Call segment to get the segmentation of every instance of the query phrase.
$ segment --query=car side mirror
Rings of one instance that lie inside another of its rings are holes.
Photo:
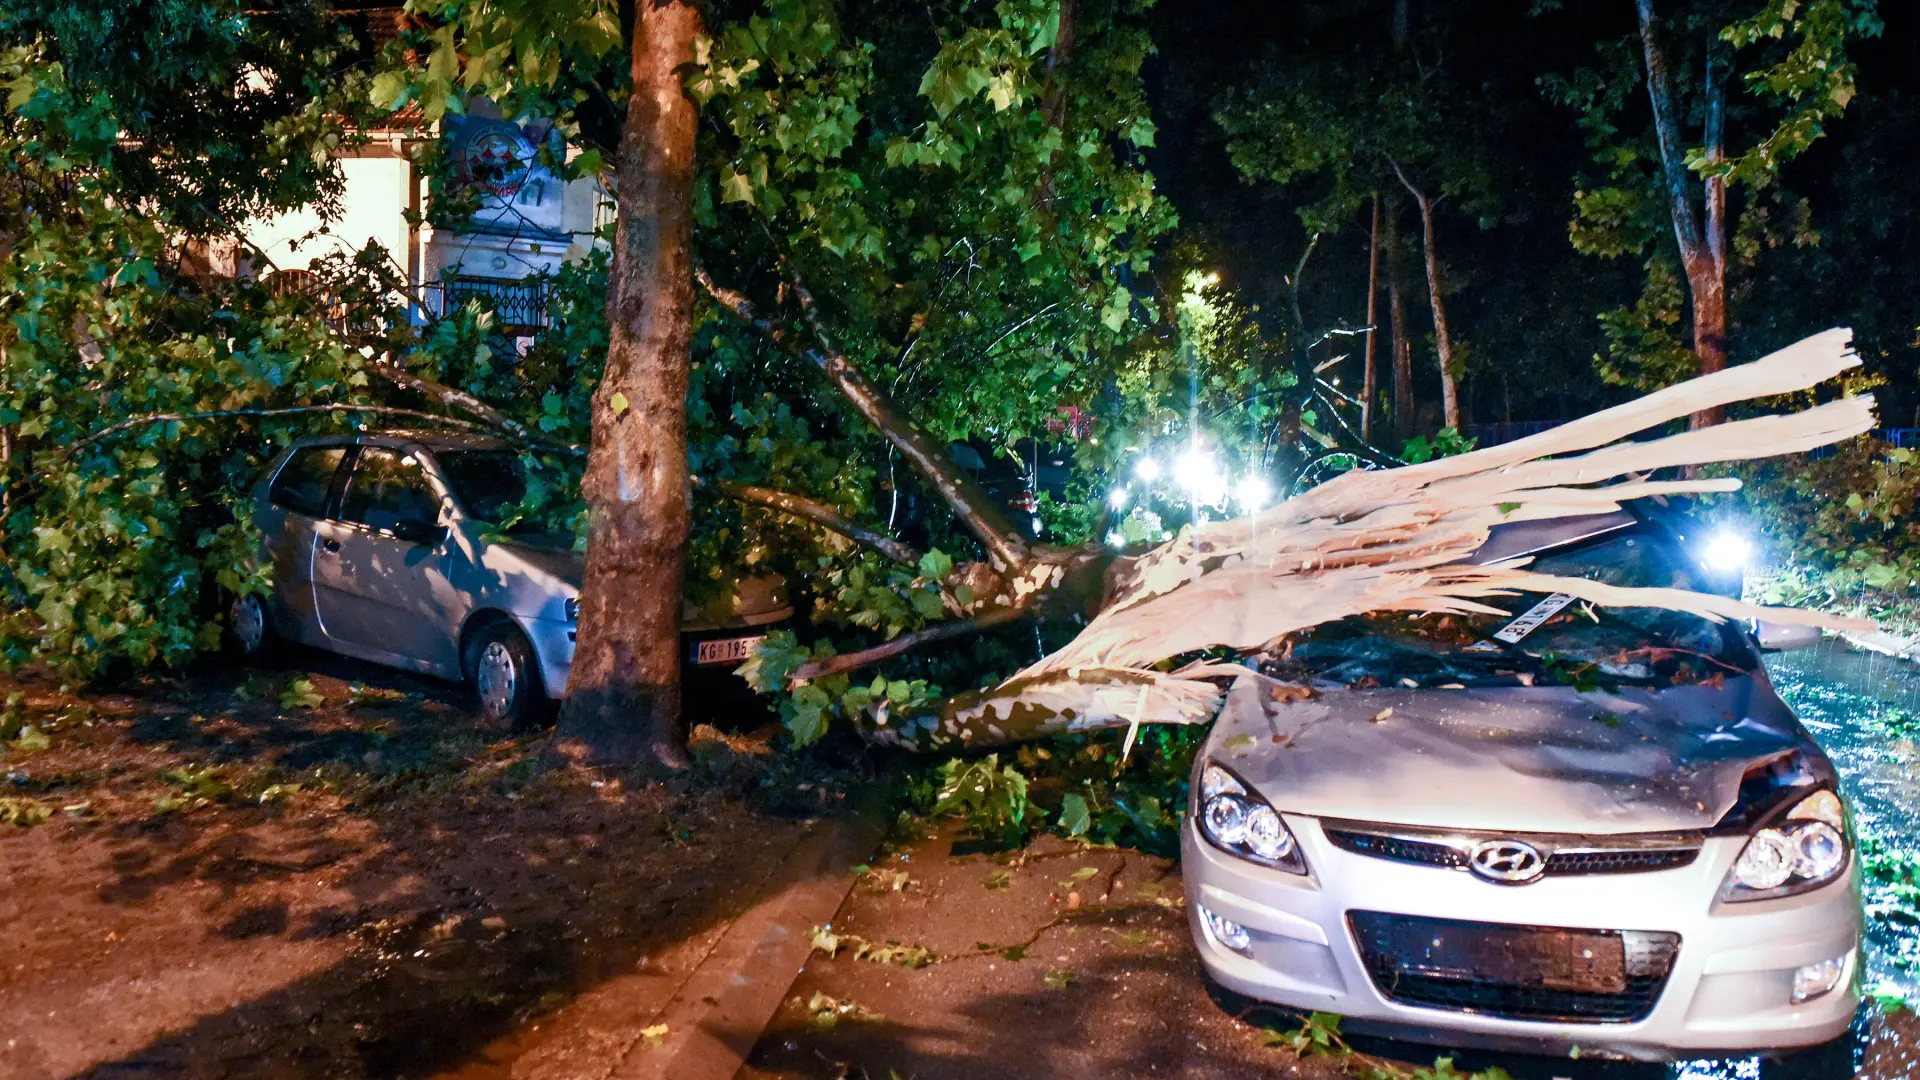
[[[1754,635],[1761,649],[1768,652],[1799,650],[1816,646],[1822,639],[1822,632],[1816,627],[1775,623],[1762,620],[1754,620]]]
[[[449,535],[447,527],[436,522],[416,519],[396,521],[391,527],[389,531],[397,538],[411,544],[430,547],[439,545]]]

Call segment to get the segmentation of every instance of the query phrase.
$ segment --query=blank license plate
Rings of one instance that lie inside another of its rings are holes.
[[[1524,927],[1464,926],[1440,920],[1409,922],[1380,928],[1372,945],[1390,958],[1393,968],[1410,975],[1535,986],[1550,990],[1618,994],[1627,988],[1625,948],[1621,937],[1615,934]]]
[[[703,641],[694,644],[692,660],[699,665],[736,664],[745,661],[757,645],[766,639],[766,634],[749,637]]]

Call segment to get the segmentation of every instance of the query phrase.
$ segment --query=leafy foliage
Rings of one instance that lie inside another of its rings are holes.
[[[1802,456],[1758,462],[1737,470],[1746,485],[1738,499],[1780,558],[1783,568],[1764,584],[1768,602],[1808,603],[1848,607],[1910,609],[1920,591],[1920,453],[1863,438],[1845,444],[1829,457],[1810,460]]]
[[[250,565],[256,538],[243,510],[244,490],[277,443],[328,414],[253,422],[243,414],[199,422],[194,416],[367,400],[361,360],[329,336],[312,302],[197,274],[184,238],[230,231],[242,216],[329,197],[339,182],[328,155],[344,142],[353,78],[338,70],[347,44],[316,6],[294,1],[250,15],[235,1],[136,0],[89,5],[19,2],[0,4],[8,45],[0,51],[0,82],[9,90],[0,119],[0,150],[10,165],[0,189],[0,420],[7,452],[0,454],[1,589],[0,650],[10,665],[39,658],[64,675],[86,677],[117,667],[180,663],[219,641],[210,594],[258,591],[265,582]]]

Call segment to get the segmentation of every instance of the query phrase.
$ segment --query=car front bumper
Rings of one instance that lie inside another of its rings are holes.
[[[1190,926],[1203,964],[1211,978],[1234,993],[1291,1008],[1335,1013],[1352,1021],[1350,1028],[1448,1044],[1659,1061],[1813,1045],[1838,1038],[1852,1021],[1859,998],[1862,909],[1855,873],[1809,894],[1778,900],[1723,905],[1714,897],[1744,843],[1741,837],[1709,838],[1691,865],[1660,871],[1551,877],[1521,886],[1491,884],[1463,871],[1402,863],[1335,848],[1314,818],[1283,814],[1307,861],[1309,876],[1292,875],[1228,855],[1202,839],[1191,819],[1183,830],[1183,870]],[[1640,1020],[1614,1023],[1518,1020],[1390,1000],[1370,977],[1346,917],[1354,910],[1521,926],[1671,932],[1681,937],[1668,977],[1650,1013]],[[1800,1005],[1790,1003],[1795,969],[1841,956],[1852,958],[1836,989]],[[1250,932],[1250,957],[1219,943],[1202,922],[1201,905]]]

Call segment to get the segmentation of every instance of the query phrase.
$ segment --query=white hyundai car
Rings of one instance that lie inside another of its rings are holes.
[[[1448,1044],[1662,1061],[1824,1044],[1846,1032],[1860,999],[1862,904],[1850,817],[1831,764],[1773,690],[1760,660],[1762,638],[1805,644],[1808,635],[1715,623],[1669,610],[1601,608],[1558,595],[1518,597],[1505,618],[1388,613],[1357,617],[1294,634],[1268,648],[1235,684],[1196,763],[1182,862],[1191,926],[1205,970],[1222,986],[1253,999],[1344,1016],[1347,1029]],[[1542,572],[1628,585],[1710,589],[1687,543],[1661,523],[1626,513],[1499,528],[1477,559],[1534,554]]]

